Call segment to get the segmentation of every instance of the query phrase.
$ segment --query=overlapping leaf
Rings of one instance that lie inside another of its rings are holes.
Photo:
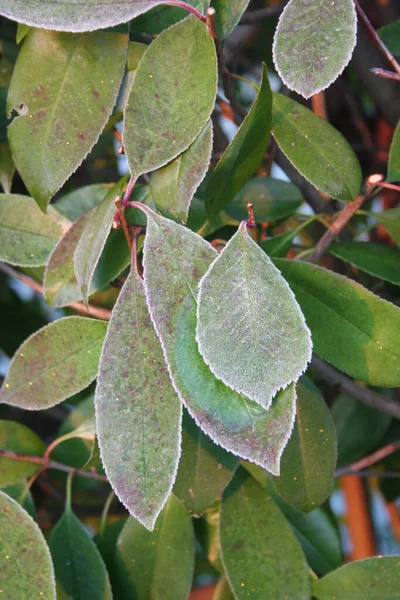
[[[281,78],[287,87],[308,98],[326,88],[337,79],[350,60],[356,41],[357,18],[353,0],[320,0],[316,2],[312,0],[290,0],[281,15],[275,35],[273,49],[274,63]]]
[[[214,107],[217,83],[217,69],[214,43],[207,30],[207,26],[194,16],[191,16],[162,32],[150,46],[143,56],[138,67],[125,112],[124,137],[124,145],[131,173],[135,177],[163,166],[182,153],[194,142],[205,126]]]
[[[247,231],[246,222],[242,222],[240,228],[211,266],[200,282],[197,313],[198,321],[196,336],[200,352],[212,372],[229,387],[268,408],[276,393],[298,379],[311,359],[311,338],[302,313],[289,286],[268,257],[253,240]]]
[[[370,217],[371,216],[378,221],[379,224],[383,226],[392,239],[396,242],[397,246],[400,246],[400,207],[391,209],[387,210],[380,213],[371,213]]]
[[[400,121],[395,130],[394,136],[391,144],[389,157],[388,168],[387,181],[400,181]],[[399,28],[400,31],[400,25]]]
[[[34,597],[49,600],[56,600],[56,593],[53,568],[49,551],[42,533],[37,525],[24,509],[7,495],[0,491],[0,561],[1,589],[3,596],[9,600],[30,600]]]
[[[134,269],[127,279],[115,305],[102,352],[95,400],[98,437],[102,460],[108,477],[117,495],[132,515],[147,528],[151,530],[171,491],[175,478],[179,462],[182,412],[181,404],[172,386],[160,344],[148,313],[142,280]]]
[[[212,0],[211,5],[216,11],[217,30],[220,38],[223,39],[230,34],[239,22],[239,20],[249,4],[249,0]]]
[[[93,184],[77,188],[68,193],[63,195],[55,201],[54,206],[71,221],[75,222],[78,218],[101,202],[112,186],[112,184]]]
[[[297,102],[280,94],[273,94],[273,113],[272,132],[278,145],[290,161],[303,176],[319,190],[339,200],[351,201],[358,195],[361,183],[361,168],[354,152],[343,136],[328,123]]]
[[[217,443],[233,453],[262,465],[275,474],[279,474],[279,459],[290,435],[294,418],[295,388],[291,386],[277,395],[270,410],[266,411],[260,406],[230,389],[214,377],[200,355],[195,338],[196,322],[196,290],[199,281],[217,255],[216,251],[204,240],[184,227],[155,214],[146,207],[142,207],[148,217],[148,227],[144,246],[145,288],[150,314],[163,347],[175,388],[197,424]],[[168,281],[159,275],[168,272]]]
[[[225,151],[208,181],[205,193],[207,211],[211,219],[217,215],[237,194],[259,165],[265,153],[270,133],[271,121],[272,97],[266,65],[263,64],[262,78],[257,96],[251,108],[232,141]]]
[[[392,283],[396,285],[400,285],[400,249],[388,245],[369,242],[367,243],[355,241],[346,241],[333,244],[329,249],[330,253],[374,276]]]
[[[0,420],[0,447],[1,449],[26,455],[42,456],[45,450],[45,445],[39,437],[30,429],[21,423],[5,420]],[[35,464],[25,461],[10,458],[0,457],[0,487],[2,487],[20,482],[41,469],[41,465]]]
[[[20,51],[8,95],[8,109],[23,106],[23,111],[9,127],[9,139],[16,166],[30,193],[42,209],[46,210],[49,200],[77,168],[96,142],[114,106],[125,68],[128,40],[125,34],[102,32],[72,35],[47,31],[43,29],[33,29],[29,34]],[[53,12],[60,11],[60,3],[30,3],[30,11],[45,18],[46,10],[52,5]],[[23,16],[23,5],[27,4],[22,1],[19,14]],[[81,11],[85,8],[80,4]]]
[[[67,317],[58,320],[42,328],[27,339],[16,352],[0,392],[0,402],[31,410],[49,408],[83,389],[93,381],[97,374],[99,358],[107,324],[98,320],[79,317]]]

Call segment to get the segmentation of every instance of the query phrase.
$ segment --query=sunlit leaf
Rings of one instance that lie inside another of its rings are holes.
[[[49,408],[83,389],[93,381],[97,374],[100,353],[106,330],[107,324],[102,321],[80,317],[66,317],[51,323],[29,337],[20,347],[13,358],[7,375],[0,392],[0,402],[31,410]]]
[[[239,462],[238,458],[227,452],[212,442],[195,423],[191,417],[185,411],[183,421],[182,444],[182,452],[179,463],[179,467],[173,491],[175,495],[179,498],[190,513],[200,517],[223,490],[230,481]]]
[[[216,216],[238,193],[246,182],[257,169],[266,151],[268,140],[270,136],[272,100],[272,95],[269,83],[267,69],[264,62],[263,67],[262,78],[257,96],[250,110],[235,135],[232,141],[225,151],[208,181],[205,192],[206,206],[210,219]]]
[[[364,271],[374,276],[400,286],[400,249],[385,244],[381,244],[370,242],[367,243],[355,241],[345,241],[333,244],[329,249],[330,253]]]
[[[301,548],[288,523],[270,496],[244,469],[238,469],[232,481],[224,493],[221,505],[220,530],[222,556],[227,576],[237,600],[247,599],[249,595],[256,600],[273,600],[286,597],[298,600],[310,600],[310,587],[307,564]]]
[[[327,122],[294,100],[279,94],[273,94],[273,113],[272,132],[279,147],[298,171],[313,185],[319,190],[339,200],[348,201],[354,200],[360,191],[361,179],[361,169],[355,153],[342,135]]]
[[[203,277],[199,285],[197,339],[201,355],[216,377],[233,389],[268,408],[276,393],[298,379],[305,370],[310,359],[312,346],[310,334],[301,311],[288,285],[268,257],[253,240],[247,231],[246,222],[242,222],[239,229]]]
[[[394,134],[391,145],[390,150],[388,165],[388,169],[387,180],[392,182],[396,181],[400,181],[400,120],[394,132]],[[400,26],[399,27],[399,40],[400,38]]]
[[[234,596],[226,576],[223,576],[218,583],[216,587],[213,595],[212,600],[235,600]]]
[[[330,494],[336,465],[337,453],[336,431],[330,411],[319,391],[308,378],[302,378],[297,385],[296,420],[292,435],[282,455],[280,477],[273,477],[273,483],[277,492],[291,505],[303,512],[310,512],[322,504]]]
[[[125,111],[124,136],[124,145],[131,173],[135,176],[160,168],[182,153],[194,142],[205,126],[213,109],[216,94],[217,78],[216,57],[214,43],[208,32],[205,24],[195,17],[191,16],[161,33],[150,45],[140,62]]]
[[[274,63],[279,75],[287,87],[308,98],[326,88],[337,79],[349,62],[356,42],[357,21],[356,12],[353,0],[320,0],[316,2],[312,0],[290,0],[281,15],[275,34],[273,49]]]
[[[32,598],[43,598],[47,600],[56,600],[56,593],[53,568],[49,551],[42,533],[37,525],[24,509],[7,495],[0,491],[0,559],[1,589],[3,596],[9,600],[32,600]]]
[[[282,259],[273,259],[275,263],[289,283],[303,311],[308,325],[311,331],[315,352],[324,359],[351,376],[376,386],[397,387],[400,383],[400,352],[398,344],[400,333],[400,308],[375,295],[359,284],[345,277],[309,263]]]
[[[117,495],[132,515],[142,523],[147,529],[151,530],[171,491],[175,478],[179,462],[182,411],[181,404],[172,386],[161,347],[148,313],[142,280],[133,270],[127,279],[116,303],[108,329],[101,357],[95,401],[99,444],[105,471]]]
[[[45,449],[45,445],[39,437],[30,429],[21,423],[5,420],[0,420],[0,449],[18,453],[24,455],[43,456]],[[20,482],[41,469],[43,467],[39,464],[35,464],[21,460],[17,460],[10,458],[0,457],[0,487]]]
[[[198,137],[185,152],[169,164],[152,174],[150,181],[150,187],[152,198],[158,210],[173,218],[186,222],[191,201],[197,188],[205,176],[210,162],[212,147],[212,124],[210,120]]]
[[[8,109],[24,106],[21,116],[16,117],[9,128],[9,138],[15,165],[30,193],[42,209],[46,210],[49,201],[81,163],[96,142],[114,106],[124,71],[127,51],[127,36],[123,34],[100,32],[73,35],[50,32],[43,29],[33,29],[29,34],[20,51],[8,95]],[[32,12],[43,17],[49,4],[40,2],[40,10],[29,5]],[[22,17],[26,3],[22,1],[18,15]],[[55,3],[60,12],[60,2]],[[5,12],[0,2],[0,12]],[[58,11],[53,4],[53,12]]]
[[[116,557],[119,564],[120,573],[118,578],[124,581],[124,600],[147,600],[151,598],[157,598],[165,600],[187,600],[191,585],[193,574],[195,546],[195,541],[191,519],[182,505],[172,494],[164,509],[158,518],[153,533],[146,530],[139,522],[132,518],[128,520],[122,531],[118,540]]]

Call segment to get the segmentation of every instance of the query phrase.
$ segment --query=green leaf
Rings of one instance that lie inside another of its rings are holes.
[[[127,52],[127,36],[123,34],[100,32],[73,35],[33,29],[21,48],[8,94],[8,108],[25,106],[25,111],[9,126],[9,140],[17,169],[30,193],[42,209],[46,210],[49,201],[81,163],[96,142],[108,119],[115,103],[124,72]],[[34,12],[42,14],[46,11],[42,8],[30,8]],[[18,16],[23,15],[22,6]],[[62,12],[57,1],[58,10]]]
[[[7,495],[0,491],[0,559],[1,589],[4,596],[8,600],[30,600],[42,597],[47,600],[56,600],[56,593],[53,568],[49,551],[42,533],[37,525],[25,510],[16,502]]]
[[[253,461],[278,475],[280,456],[291,433],[294,417],[295,388],[291,386],[278,395],[269,411],[235,392],[214,377],[200,355],[195,338],[196,324],[196,289],[199,281],[217,255],[216,251],[202,238],[185,228],[156,214],[144,207],[148,218],[148,224],[144,247],[145,284],[147,300],[151,317],[163,348],[175,389],[195,421],[212,440],[234,454]],[[164,273],[170,275],[166,281]]]
[[[10,194],[12,182],[15,171],[15,167],[8,142],[0,142],[0,184],[6,194]]]
[[[220,38],[223,39],[227,37],[235,28],[239,22],[241,17],[249,4],[249,0],[212,0],[211,6],[216,9],[216,18],[217,30]]]
[[[378,297],[356,282],[318,266],[299,261],[290,261],[283,259],[273,259],[275,263],[289,283],[304,313],[307,323],[311,330],[315,353],[349,375],[372,385],[388,387],[397,387],[400,383],[399,352],[398,341],[400,334],[400,308]]]
[[[308,223],[307,221],[300,225],[296,228],[282,234],[276,235],[269,239],[260,241],[259,245],[269,257],[285,257],[287,253],[290,249],[292,245],[293,240],[298,234]]]
[[[30,410],[39,410],[51,407],[85,388],[94,380],[97,374],[100,353],[106,330],[107,322],[80,317],[67,317],[58,320],[42,328],[27,339],[16,352],[0,392],[0,402]]]
[[[206,206],[210,219],[214,217],[235,197],[258,167],[265,153],[270,133],[272,114],[272,95],[269,83],[267,69],[265,63],[263,65],[262,78],[257,96],[249,112],[218,163],[209,180],[205,192]]]
[[[61,597],[72,598],[76,600],[112,600],[112,595],[108,575],[99,551],[83,525],[69,507],[65,512],[53,530],[49,540],[50,551],[53,559],[57,583],[57,590]]]
[[[170,493],[175,479],[179,461],[182,412],[181,404],[172,386],[159,341],[153,327],[147,308],[142,280],[136,272],[132,271],[126,281],[113,310],[102,352],[95,399],[98,437],[102,460],[108,477],[117,495],[132,515],[149,530],[153,530],[154,524]]]
[[[202,519],[199,524],[201,526],[197,528],[199,539],[209,562],[215,569],[221,573],[225,572],[224,571],[221,558],[219,533],[220,511],[220,500],[215,500],[213,504],[208,508],[204,514]]]
[[[330,253],[374,276],[400,286],[400,250],[391,246],[372,242],[345,241],[333,244],[329,249]]]
[[[0,194],[0,229],[2,241],[0,252],[0,259],[13,265],[24,266],[38,266],[45,265],[50,254],[63,232],[63,228],[67,226],[66,221],[54,209],[50,209],[48,214],[43,214],[33,199],[28,197],[15,194]]]
[[[313,582],[313,596],[317,600],[330,600],[334,597],[338,600],[377,600],[393,600],[400,597],[400,581],[399,556],[380,556],[358,561],[348,564],[319,580]]]
[[[54,204],[57,209],[71,221],[75,221],[86,212],[101,202],[112,186],[112,184],[95,184],[91,185],[85,186],[76,189],[60,197]]]
[[[362,404],[356,400],[344,394],[340,394],[335,400],[332,406],[332,416],[336,427],[338,444],[338,466],[341,467],[347,466],[366,456],[378,447],[383,440],[385,434],[388,430],[392,421],[392,416]]]
[[[239,462],[238,458],[227,452],[215,444],[202,432],[185,410],[183,420],[182,445],[182,451],[177,475],[173,490],[175,495],[181,500],[187,510],[196,517],[201,516],[205,511],[223,491],[231,479]]]
[[[175,219],[186,222],[188,215],[190,204],[196,190],[205,176],[210,162],[213,137],[212,123],[210,119],[201,133],[188,149],[172,162],[152,174],[150,181],[150,187],[152,198],[159,211]]]
[[[231,388],[268,408],[276,393],[298,379],[311,359],[312,347],[310,334],[301,311],[288,285],[268,257],[253,240],[247,231],[246,222],[242,222],[238,231],[232,238],[201,280],[199,288],[196,337],[201,355],[215,376]]]
[[[33,520],[37,522],[37,515],[34,501],[30,490],[27,492],[26,487],[27,482],[23,480],[18,483],[4,487],[1,491],[6,494],[21,505],[24,510],[31,516]]]
[[[353,0],[321,0],[314,2],[307,0],[290,0],[281,15],[275,34],[273,48],[273,56],[276,69],[283,82],[289,89],[294,90],[304,97],[308,98],[330,86],[342,72],[350,60],[356,43],[357,21],[356,11]]]
[[[395,130],[390,149],[388,168],[387,181],[391,182],[400,181],[400,120]],[[399,40],[400,38],[400,26],[399,27]],[[398,24],[400,25],[400,19]]]
[[[302,551],[289,525],[272,499],[262,487],[243,469],[238,469],[234,478],[224,493],[221,506],[220,529],[222,556],[227,576],[235,596],[239,600],[246,599],[250,596],[255,600],[274,600],[278,598],[296,598],[296,600],[310,600],[310,587],[307,564]]]
[[[290,183],[267,177],[260,177],[252,179],[244,186],[242,190],[226,208],[226,212],[232,217],[240,221],[246,219],[248,215],[247,208],[247,203],[252,202],[257,222],[266,221],[276,221],[291,216],[300,206],[304,200],[300,191],[297,187]]]
[[[25,455],[39,456],[43,456],[46,447],[42,441],[31,429],[20,423],[4,420],[0,420],[0,448],[4,450],[10,451]],[[25,479],[40,470],[43,466],[9,458],[0,457],[0,487],[17,483]]]
[[[378,213],[370,213],[370,216],[377,220],[379,224],[383,226],[387,232],[399,247],[400,245],[400,207],[396,207],[398,208],[391,209]]]
[[[120,579],[124,579],[126,588],[123,598],[127,600],[146,600],[150,598],[168,600],[186,600],[189,594],[193,575],[195,547],[195,540],[191,520],[187,512],[175,497],[171,495],[163,511],[158,518],[154,530],[151,534],[138,522],[132,518],[128,520],[121,533],[118,541],[116,558],[119,563],[120,571]]]
[[[103,0],[87,0],[83,3],[79,0],[47,0],[43,6],[43,0],[31,0],[28,5],[26,0],[0,0],[0,14],[16,21],[43,28],[74,32],[89,31],[111,27],[129,21],[135,17],[162,3],[165,0],[111,0],[105,4]]]
[[[18,45],[23,41],[28,34],[31,28],[31,27],[22,23],[18,23],[16,41]]]
[[[391,53],[397,56],[400,56],[400,19],[398,19],[379,29],[378,30],[378,34]]]
[[[224,575],[219,581],[216,587],[213,595],[212,600],[235,600],[234,596],[228,581]]]
[[[297,102],[276,92],[273,96],[273,113],[272,132],[279,147],[298,171],[314,186],[319,190],[339,200],[348,201],[354,200],[359,193],[361,184],[361,169],[355,153],[342,135],[327,122]]]
[[[165,29],[176,23],[189,15],[186,9],[182,8],[158,3],[147,12],[135,18],[130,24],[130,31],[141,33],[146,33],[153,36],[159,34]],[[209,7],[209,0],[188,0],[187,4],[192,6],[202,13]]]
[[[305,376],[297,383],[296,420],[292,435],[282,455],[280,477],[273,477],[273,483],[278,494],[291,505],[301,511],[309,513],[324,502],[331,492],[337,457],[337,446],[335,426],[329,409],[319,391]]]
[[[94,273],[112,226],[115,210],[115,199],[122,196],[123,190],[129,176],[125,176],[119,182],[114,185],[106,195],[104,199],[97,207],[94,214],[88,221],[77,245],[74,255],[74,264],[76,279],[80,288],[85,303],[87,303],[88,298]]]
[[[205,126],[214,107],[217,83],[217,72],[215,46],[205,24],[195,17],[191,16],[161,33],[149,47],[140,62],[125,111],[124,136],[124,145],[131,173],[135,177],[163,166],[187,149],[199,135]]]

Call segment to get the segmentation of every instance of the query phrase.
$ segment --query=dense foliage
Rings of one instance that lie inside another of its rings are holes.
[[[282,4],[236,0],[108,0],[0,0],[0,199],[1,317],[4,379],[0,395],[0,592],[9,600],[41,598],[186,600],[203,583],[215,584],[213,600],[268,600],[389,599],[400,597],[399,556],[371,557],[379,548],[359,548],[354,537],[351,558],[370,557],[344,564],[337,514],[328,501],[340,487],[371,530],[366,490],[379,490],[395,518],[399,486],[400,284],[400,124],[400,9],[396,2],[345,0],[291,0]],[[349,495],[346,479],[360,482],[365,475],[365,485]]]

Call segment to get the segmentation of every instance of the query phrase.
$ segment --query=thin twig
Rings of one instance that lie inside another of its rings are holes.
[[[37,293],[43,295],[44,291],[42,285],[41,285],[26,275],[7,265],[0,262],[0,272],[8,276],[20,281],[32,289]],[[89,304],[88,309],[82,302],[75,302],[68,305],[68,308],[80,313],[104,320],[109,320],[111,317],[111,312],[107,309]]]
[[[370,477],[387,478],[391,478],[400,479],[400,472],[390,471],[368,470],[357,472],[351,470],[347,471],[346,469],[341,469],[335,473],[336,478],[343,475],[356,475],[362,477]]]
[[[400,74],[380,68],[375,67],[370,69],[372,73],[376,75],[385,79],[392,79],[398,81],[400,81]]]
[[[253,25],[258,23],[281,12],[285,6],[288,0],[278,5],[274,6],[270,6],[256,10],[250,11],[245,13],[240,20],[239,25]]]
[[[206,23],[206,17],[195,8],[192,6],[183,1],[177,0],[164,0],[164,4],[181,8],[195,15],[197,18]]]
[[[44,457],[27,455],[22,454],[11,451],[0,449],[0,456],[4,458],[12,459],[12,460],[28,462],[34,464],[42,465],[46,469],[54,469],[74,474],[78,476],[103,482],[108,482],[107,476],[91,471],[82,471],[69,466],[54,460],[50,460]]]
[[[400,440],[388,444],[364,458],[342,469],[339,469],[336,473],[337,477],[343,474],[348,474],[352,472],[356,473],[366,468],[371,466],[376,463],[388,456],[400,450]]]
[[[396,72],[400,74],[400,65],[379,36],[370,22],[366,14],[359,4],[359,0],[354,0],[356,8],[362,20],[370,33],[375,40],[383,54],[384,54]]]
[[[126,238],[129,248],[130,252],[132,252],[132,239],[129,230],[126,218],[125,213],[124,207],[122,206],[121,199],[118,195],[117,197],[114,202],[115,202],[116,207],[119,217],[120,222]]]
[[[311,369],[324,380],[334,386],[337,386],[340,391],[350,396],[365,405],[384,413],[389,414],[400,420],[400,403],[387,397],[381,395],[374,391],[367,388],[363,387],[314,354],[311,365]]]

